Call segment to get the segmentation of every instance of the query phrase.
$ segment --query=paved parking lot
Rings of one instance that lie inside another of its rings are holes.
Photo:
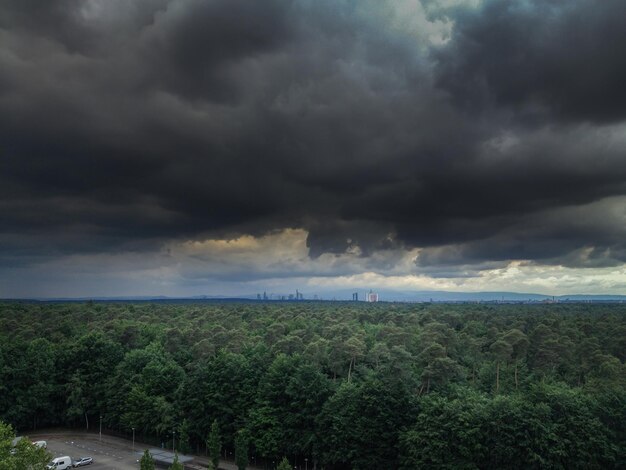
[[[55,457],[70,455],[73,460],[85,456],[91,456],[94,460],[93,464],[86,467],[95,470],[99,469],[106,470],[137,470],[139,466],[136,455],[132,452],[132,447],[128,446],[124,440],[103,436],[101,442],[98,435],[86,434],[57,433],[32,434],[28,436],[33,440],[47,440],[47,450]],[[144,447],[136,446],[136,451],[143,451]]]
[[[82,432],[70,431],[60,429],[27,434],[32,441],[43,440],[47,441],[47,449],[54,457],[69,456],[74,460],[79,458],[88,456],[94,459],[94,463],[84,468],[91,470],[139,470],[138,460],[144,451],[155,446],[136,442],[135,446],[135,452],[133,452],[132,441],[103,434],[101,440],[98,434]],[[196,457],[195,463],[187,468],[206,468],[208,457]],[[219,469],[228,470],[237,470],[236,466],[232,460],[221,460]],[[262,470],[252,465],[248,465],[249,470]]]

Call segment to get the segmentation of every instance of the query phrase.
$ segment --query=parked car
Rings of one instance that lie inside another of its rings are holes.
[[[34,445],[39,448],[43,448],[46,449],[47,447],[47,442],[43,440],[39,440],[41,441],[34,441],[33,444]]]
[[[18,436],[12,440],[10,453],[11,455],[15,455],[17,453],[17,449],[16,447],[19,442],[23,439],[23,436]]]
[[[91,457],[82,457],[82,458],[75,460],[73,466],[76,467],[82,466],[89,465],[93,463],[93,458]]]
[[[65,470],[72,467],[72,461],[70,457],[68,456],[62,456],[64,457],[59,457],[52,460],[52,461],[47,467],[47,469],[52,470],[50,469],[59,470]]]

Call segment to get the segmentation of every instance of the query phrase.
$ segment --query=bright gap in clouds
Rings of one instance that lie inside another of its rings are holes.
[[[215,295],[249,295],[266,290],[279,293],[292,292],[297,288],[309,296],[344,289],[384,289],[404,291],[435,290],[464,292],[507,291],[557,295],[593,293],[598,294],[615,294],[626,290],[626,271],[624,267],[575,268],[518,260],[489,264],[458,266],[445,271],[420,268],[415,262],[420,253],[419,249],[392,249],[375,251],[364,257],[352,245],[342,254],[324,254],[314,259],[310,258],[307,243],[308,232],[303,229],[286,229],[258,237],[246,235],[231,239],[216,239],[189,240],[168,243],[163,249],[149,253],[125,253],[90,255],[74,255],[12,270],[12,276],[7,276],[7,271],[0,271],[2,297],[64,297],[164,295],[171,296]]]

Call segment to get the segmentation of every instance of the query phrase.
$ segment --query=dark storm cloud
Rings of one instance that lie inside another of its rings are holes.
[[[584,206],[560,207],[527,215],[503,224],[504,228],[479,238],[448,246],[427,248],[421,252],[415,263],[420,267],[437,270],[442,266],[452,266],[466,264],[477,264],[486,259],[497,261],[504,261],[512,259],[531,260],[545,264],[560,264],[570,267],[602,267],[617,266],[626,263],[626,254],[623,241],[626,234],[626,198],[622,197],[615,200],[605,200]],[[494,227],[498,225],[498,220],[493,220]]]
[[[438,64],[438,84],[451,92],[456,101],[471,112],[490,106],[506,106],[512,108],[522,116],[570,121],[615,122],[626,118],[626,56],[623,52],[623,45],[626,41],[626,3],[620,0],[608,0],[600,2],[585,0],[564,1],[558,0],[503,1],[485,0],[482,7],[476,10],[463,10],[458,16],[451,43],[437,54]]]
[[[44,2],[3,2],[0,7],[0,226],[3,264],[71,253],[153,249],[170,239],[264,234],[285,227],[305,227],[311,256],[349,251],[364,257],[376,252],[426,247],[415,268],[454,277],[452,266],[490,267],[510,258],[576,266],[614,265],[625,261],[621,223],[571,224],[571,216],[611,220],[626,191],[624,57],[619,51],[626,29],[623,2],[482,2],[478,8],[430,9],[431,18],[402,10],[409,2],[276,1],[252,2],[241,0],[83,1],[59,0]],[[388,269],[392,255],[381,260],[381,269]],[[454,22],[448,41],[445,23]]]
[[[281,46],[290,40],[290,26],[287,16],[289,12],[289,2],[270,1],[252,2],[243,0],[217,1],[194,0],[186,2],[171,2],[165,10],[156,14],[153,26],[146,29],[140,40],[140,53],[150,68],[145,77],[147,82],[192,99],[218,101],[237,98],[237,77],[231,76],[228,66],[240,60],[256,56]]]

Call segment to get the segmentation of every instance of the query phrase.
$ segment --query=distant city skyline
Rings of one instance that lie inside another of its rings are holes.
[[[0,2],[0,298],[122,296],[255,295],[264,291],[319,292],[356,289],[467,292],[500,291],[548,294],[626,294],[626,54],[626,5],[625,1],[393,0],[250,1],[246,0],[50,0],[47,2]]]

